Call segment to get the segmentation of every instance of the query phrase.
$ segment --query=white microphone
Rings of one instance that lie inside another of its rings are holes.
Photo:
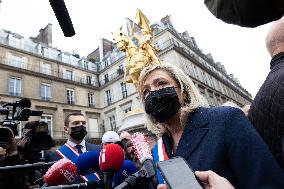
[[[156,167],[153,161],[153,159],[151,151],[146,138],[144,134],[142,133],[136,132],[138,133],[134,133],[131,138],[132,145],[134,149],[136,155],[143,167],[141,168],[144,169],[146,172],[146,178],[147,178],[151,179],[152,183],[154,186],[156,188],[158,184],[157,182],[156,173]]]

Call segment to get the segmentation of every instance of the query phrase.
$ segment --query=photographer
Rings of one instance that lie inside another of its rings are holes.
[[[0,165],[1,167],[6,166],[11,166],[20,164],[24,164],[24,160],[20,158],[20,156],[17,150],[15,137],[11,129],[9,128],[0,126],[0,131],[1,135],[5,133],[6,139],[6,141],[9,141],[8,144],[0,146]],[[23,170],[19,170],[17,171],[13,171],[2,173],[0,173],[0,187],[1,189],[10,188],[16,188],[18,189],[27,188],[26,180],[25,178],[26,172]],[[2,142],[3,137],[2,136],[0,140],[1,144],[3,141]]]

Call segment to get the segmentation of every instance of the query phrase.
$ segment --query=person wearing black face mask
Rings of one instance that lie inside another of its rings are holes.
[[[84,115],[79,112],[73,112],[66,116],[66,117],[64,121],[64,130],[67,135],[68,135],[68,139],[66,143],[57,150],[53,152],[47,154],[46,158],[47,162],[56,161],[62,158],[66,158],[72,160],[70,161],[76,160],[73,158],[78,156],[82,153],[89,151],[96,150],[100,151],[101,147],[98,145],[92,144],[85,141],[85,136],[87,135],[86,124],[86,120],[84,116]],[[78,177],[74,182],[75,183],[85,182],[86,181]]]
[[[198,171],[211,170],[228,180],[234,187],[243,189],[258,188],[284,188],[284,175],[281,169],[267,147],[242,111],[236,108],[228,107],[206,107],[204,100],[190,78],[180,69],[172,65],[163,63],[159,65],[150,65],[142,70],[137,87],[140,98],[145,108],[148,129],[159,137],[158,141],[152,150],[155,163],[179,156],[184,158],[194,171]],[[165,182],[159,173],[157,178],[161,184]],[[174,172],[171,174],[178,174]]]

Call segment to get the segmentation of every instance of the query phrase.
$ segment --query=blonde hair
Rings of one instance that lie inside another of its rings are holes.
[[[139,81],[137,84],[137,88],[139,95],[140,99],[143,105],[143,93],[142,88],[144,81],[144,80],[149,74],[155,70],[163,70],[167,72],[177,83],[179,86],[181,90],[181,95],[186,95],[185,103],[181,109],[181,125],[184,126],[187,119],[189,113],[194,111],[197,107],[204,106],[208,106],[207,102],[204,99],[200,94],[198,90],[195,86],[191,79],[179,68],[173,65],[164,63],[162,64],[157,64],[146,67],[141,71]],[[165,131],[166,133],[165,123],[160,123],[153,119],[151,115],[146,115],[147,120],[146,125],[148,129],[149,130],[155,134],[159,136],[161,136]]]

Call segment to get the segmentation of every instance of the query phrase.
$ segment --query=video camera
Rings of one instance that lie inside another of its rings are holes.
[[[40,156],[41,156],[40,152],[46,150],[48,150],[54,146],[54,142],[52,138],[48,133],[48,126],[46,122],[38,121],[33,121],[31,122],[27,122],[23,130],[24,132],[23,136],[21,139],[18,143],[17,148],[18,146],[18,151],[20,151],[25,158],[31,162],[35,162],[41,158]]]
[[[13,103],[8,103],[4,104],[2,108],[0,108],[0,115],[6,115],[6,117],[2,122],[1,120],[0,125],[7,127],[8,127],[13,131],[14,135],[18,135],[17,125],[21,122],[19,121],[28,121],[29,117],[32,116],[41,116],[43,112],[41,111],[35,111],[30,109],[31,105],[31,103],[30,99],[24,98],[19,101],[17,101]]]
[[[18,151],[23,157],[27,161],[32,162],[37,161],[40,157],[40,152],[44,150],[48,150],[54,146],[54,142],[51,137],[48,133],[48,127],[47,123],[38,121],[33,121],[31,122],[27,122],[23,128],[23,134],[17,145]],[[17,130],[18,124],[22,121],[28,121],[30,116],[41,116],[43,112],[39,111],[31,110],[31,103],[30,99],[24,98],[19,101],[12,103],[8,103],[4,105],[0,110],[0,115],[5,115],[6,117],[2,122],[1,120],[0,125],[10,128],[12,130],[13,134],[9,130],[4,128],[0,128],[0,146],[7,149],[11,143],[11,141],[15,135],[18,135],[18,128]]]

